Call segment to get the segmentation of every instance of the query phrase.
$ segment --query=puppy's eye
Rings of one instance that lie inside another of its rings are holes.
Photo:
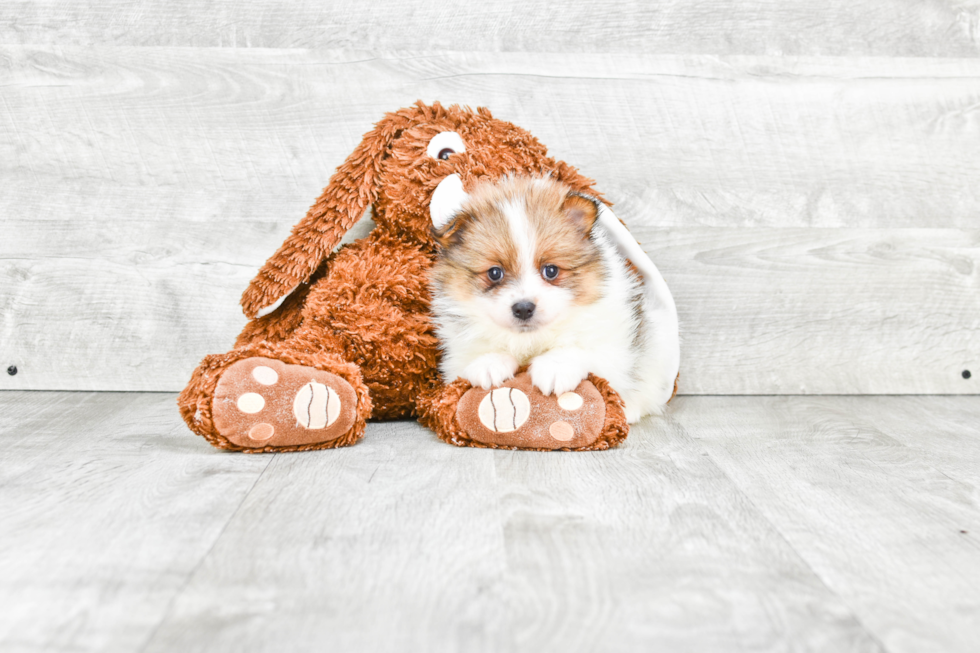
[[[438,159],[443,160],[448,160],[450,156],[455,153],[455,150],[448,148],[443,148],[438,154]]]
[[[549,280],[553,280],[558,277],[559,272],[559,268],[553,264],[549,264],[542,267],[542,273],[545,279]]]
[[[495,266],[490,268],[487,272],[487,276],[489,280],[493,282],[497,282],[501,280],[504,276],[504,272],[502,268],[498,266]]]

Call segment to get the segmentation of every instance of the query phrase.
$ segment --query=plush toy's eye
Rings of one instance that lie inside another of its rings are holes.
[[[432,138],[428,144],[426,149],[428,156],[436,159],[445,160],[449,158],[452,154],[465,152],[466,148],[459,134],[453,131],[446,131],[438,134]]]
[[[553,264],[549,264],[542,267],[542,273],[545,279],[549,280],[553,280],[558,277],[559,272],[559,268]]]
[[[502,268],[498,266],[494,266],[489,269],[487,273],[488,279],[493,282],[497,282],[501,280],[504,276],[504,272]]]

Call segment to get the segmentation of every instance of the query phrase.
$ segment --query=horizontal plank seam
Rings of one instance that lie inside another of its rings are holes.
[[[533,70],[507,69],[502,71],[482,70],[422,78],[426,80],[451,79],[461,77],[496,75],[565,79],[634,81],[645,79],[663,78],[728,80],[734,77],[765,80],[776,78],[799,79],[829,79],[864,81],[887,80],[974,80],[980,77],[980,60],[974,57],[962,56],[812,55],[791,56],[760,54],[661,53],[636,53],[576,50],[577,56],[608,61],[683,62],[704,67],[719,66],[729,74],[696,74],[655,70],[615,75],[537,74]],[[376,62],[394,62],[433,58],[504,59],[526,62],[526,57],[567,57],[570,52],[558,50],[451,50],[379,49],[361,50],[339,47],[323,49],[299,47],[292,48],[270,47],[144,45],[110,45],[59,44],[58,53],[103,51],[166,52],[190,53],[197,51],[220,53],[240,52],[259,55],[348,54],[366,55],[367,58],[337,61],[321,60],[311,62],[293,61],[244,61],[247,65],[296,66],[323,66],[336,67]],[[916,64],[930,63],[949,68],[959,65],[977,66],[978,72],[946,75],[899,67],[887,74],[871,74],[807,71],[807,66],[822,62],[844,62],[853,70],[856,64],[863,62],[889,62],[902,63],[906,61]],[[0,45],[0,51],[35,50],[52,50],[52,43],[31,43]],[[777,69],[767,70],[742,69],[740,65],[769,62],[786,65],[788,61],[798,66],[796,70]],[[556,61],[531,62],[544,68],[554,68]],[[22,82],[0,84],[0,88],[25,86]],[[43,84],[44,89],[70,84]]]

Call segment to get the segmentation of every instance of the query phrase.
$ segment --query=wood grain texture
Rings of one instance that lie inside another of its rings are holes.
[[[416,650],[421,651],[470,650],[466,640],[480,637],[481,612],[493,608],[487,589],[507,564],[494,487],[494,461],[490,450],[460,450],[439,441],[433,433],[409,421],[369,426],[369,438],[354,447],[295,456],[279,455],[267,471],[271,482],[257,485],[240,509],[241,518],[226,529],[227,536],[213,549],[208,561],[201,565],[144,651],[203,651],[276,650],[288,641],[290,650]]]
[[[0,204],[4,216],[47,219],[104,220],[163,219],[274,219],[293,224],[366,131],[385,112],[420,99],[490,106],[497,115],[526,127],[550,146],[554,154],[579,166],[635,221],[667,226],[975,227],[980,135],[980,60],[890,59],[444,53],[437,54],[159,48],[4,48],[0,48],[0,171],[6,181]]]
[[[878,642],[866,632],[851,610],[834,596],[731,483],[689,435],[671,421],[649,419],[634,427],[622,449],[580,456],[529,456],[521,452],[496,452],[496,473],[509,567],[496,592],[495,631],[513,632],[518,650],[537,651],[664,651],[787,650],[880,651]]]
[[[660,265],[678,304],[681,339],[681,376],[678,391],[687,394],[978,394],[977,378],[963,379],[962,370],[980,370],[980,231],[908,229],[654,229],[636,225],[632,229],[652,259]]]
[[[0,364],[18,364],[20,375],[2,378],[2,388],[177,390],[203,354],[225,350],[243,322],[236,304],[241,291],[364,132],[383,112],[419,97],[493,106],[497,114],[531,129],[560,156],[593,175],[666,273],[682,311],[685,393],[978,392],[958,374],[976,366],[977,295],[976,180],[980,174],[980,61],[607,55],[367,54],[335,52],[153,48],[0,47],[0,173],[6,181],[0,199],[4,236],[0,241]]]
[[[632,650],[882,650],[845,605],[833,595],[708,459],[690,437],[662,423],[638,428],[628,446],[618,451],[567,456],[457,449],[445,445],[415,423],[374,424],[363,441],[351,449],[276,458],[150,640],[145,651],[200,651],[275,650],[287,643],[292,650],[557,651]]]
[[[980,449],[976,445],[980,421],[976,404],[953,397],[880,397],[874,400],[876,407],[870,419],[863,422],[869,427],[885,433],[891,438],[910,450],[917,460],[939,471],[944,475],[975,488],[971,493],[980,492]],[[857,415],[861,407],[860,398],[842,398],[828,405],[842,414]]]
[[[84,0],[68,3],[39,0],[8,0],[0,24],[0,42],[16,44],[129,45],[284,47],[475,50],[480,51],[687,53],[718,54],[928,56],[975,56],[980,53],[980,7],[972,0],[908,3],[899,1],[837,0],[816,4],[802,0],[744,0],[739,2],[682,0],[668,3],[567,0],[559,6],[553,3],[501,0],[490,6],[455,0],[447,2],[380,0],[368,3],[346,1],[325,3],[309,0],[243,3],[219,0],[202,5],[188,0]]]
[[[213,451],[191,436],[178,418],[173,394],[10,393],[0,393],[0,458],[0,649],[14,653],[30,651],[137,651],[166,612],[171,601],[208,552],[251,487],[272,459],[267,457],[232,457]]]
[[[704,449],[835,593],[857,614],[862,624],[890,651],[971,651],[980,637],[980,570],[977,539],[980,527],[980,468],[960,465],[957,458],[976,459],[980,406],[975,398],[697,398],[681,398],[675,419]]]
[[[979,393],[980,355],[976,347],[980,318],[980,233],[973,231],[913,229],[660,229],[631,225],[640,241],[661,268],[678,304],[682,338],[681,392],[685,394],[876,394]],[[244,322],[237,305],[238,296],[265,255],[263,241],[278,241],[276,223],[135,223],[127,225],[94,225],[85,231],[72,222],[16,222],[0,252],[0,305],[8,307],[0,319],[0,367],[17,364],[17,376],[0,376],[5,389],[179,390],[204,354],[226,351]],[[968,381],[961,376],[964,368],[978,373]]]
[[[5,651],[244,651],[319,650],[532,651],[929,651],[972,652],[978,637],[980,497],[979,397],[680,397],[665,418],[643,420],[619,450],[569,455],[454,449],[412,421],[370,425],[363,442],[343,450],[262,456],[220,453],[183,428],[171,394],[2,392],[0,436],[0,647]]]

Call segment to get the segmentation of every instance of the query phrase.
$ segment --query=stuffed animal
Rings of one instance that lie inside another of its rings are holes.
[[[525,130],[492,117],[488,110],[418,104],[384,115],[338,169],[319,198],[246,289],[240,303],[250,319],[230,352],[205,357],[178,399],[181,414],[190,429],[221,449],[266,452],[330,448],[351,445],[363,436],[366,420],[417,417],[446,441],[461,446],[550,450],[604,449],[619,443],[629,433],[620,398],[604,380],[593,376],[576,388],[574,401],[543,395],[531,386],[526,371],[493,391],[473,388],[464,380],[438,378],[439,348],[429,316],[428,272],[437,254],[432,222],[441,222],[466,188],[507,175],[551,175],[577,191],[599,197],[588,180],[567,164],[549,157],[545,147]],[[369,235],[334,250],[346,232],[371,208],[376,226]]]

